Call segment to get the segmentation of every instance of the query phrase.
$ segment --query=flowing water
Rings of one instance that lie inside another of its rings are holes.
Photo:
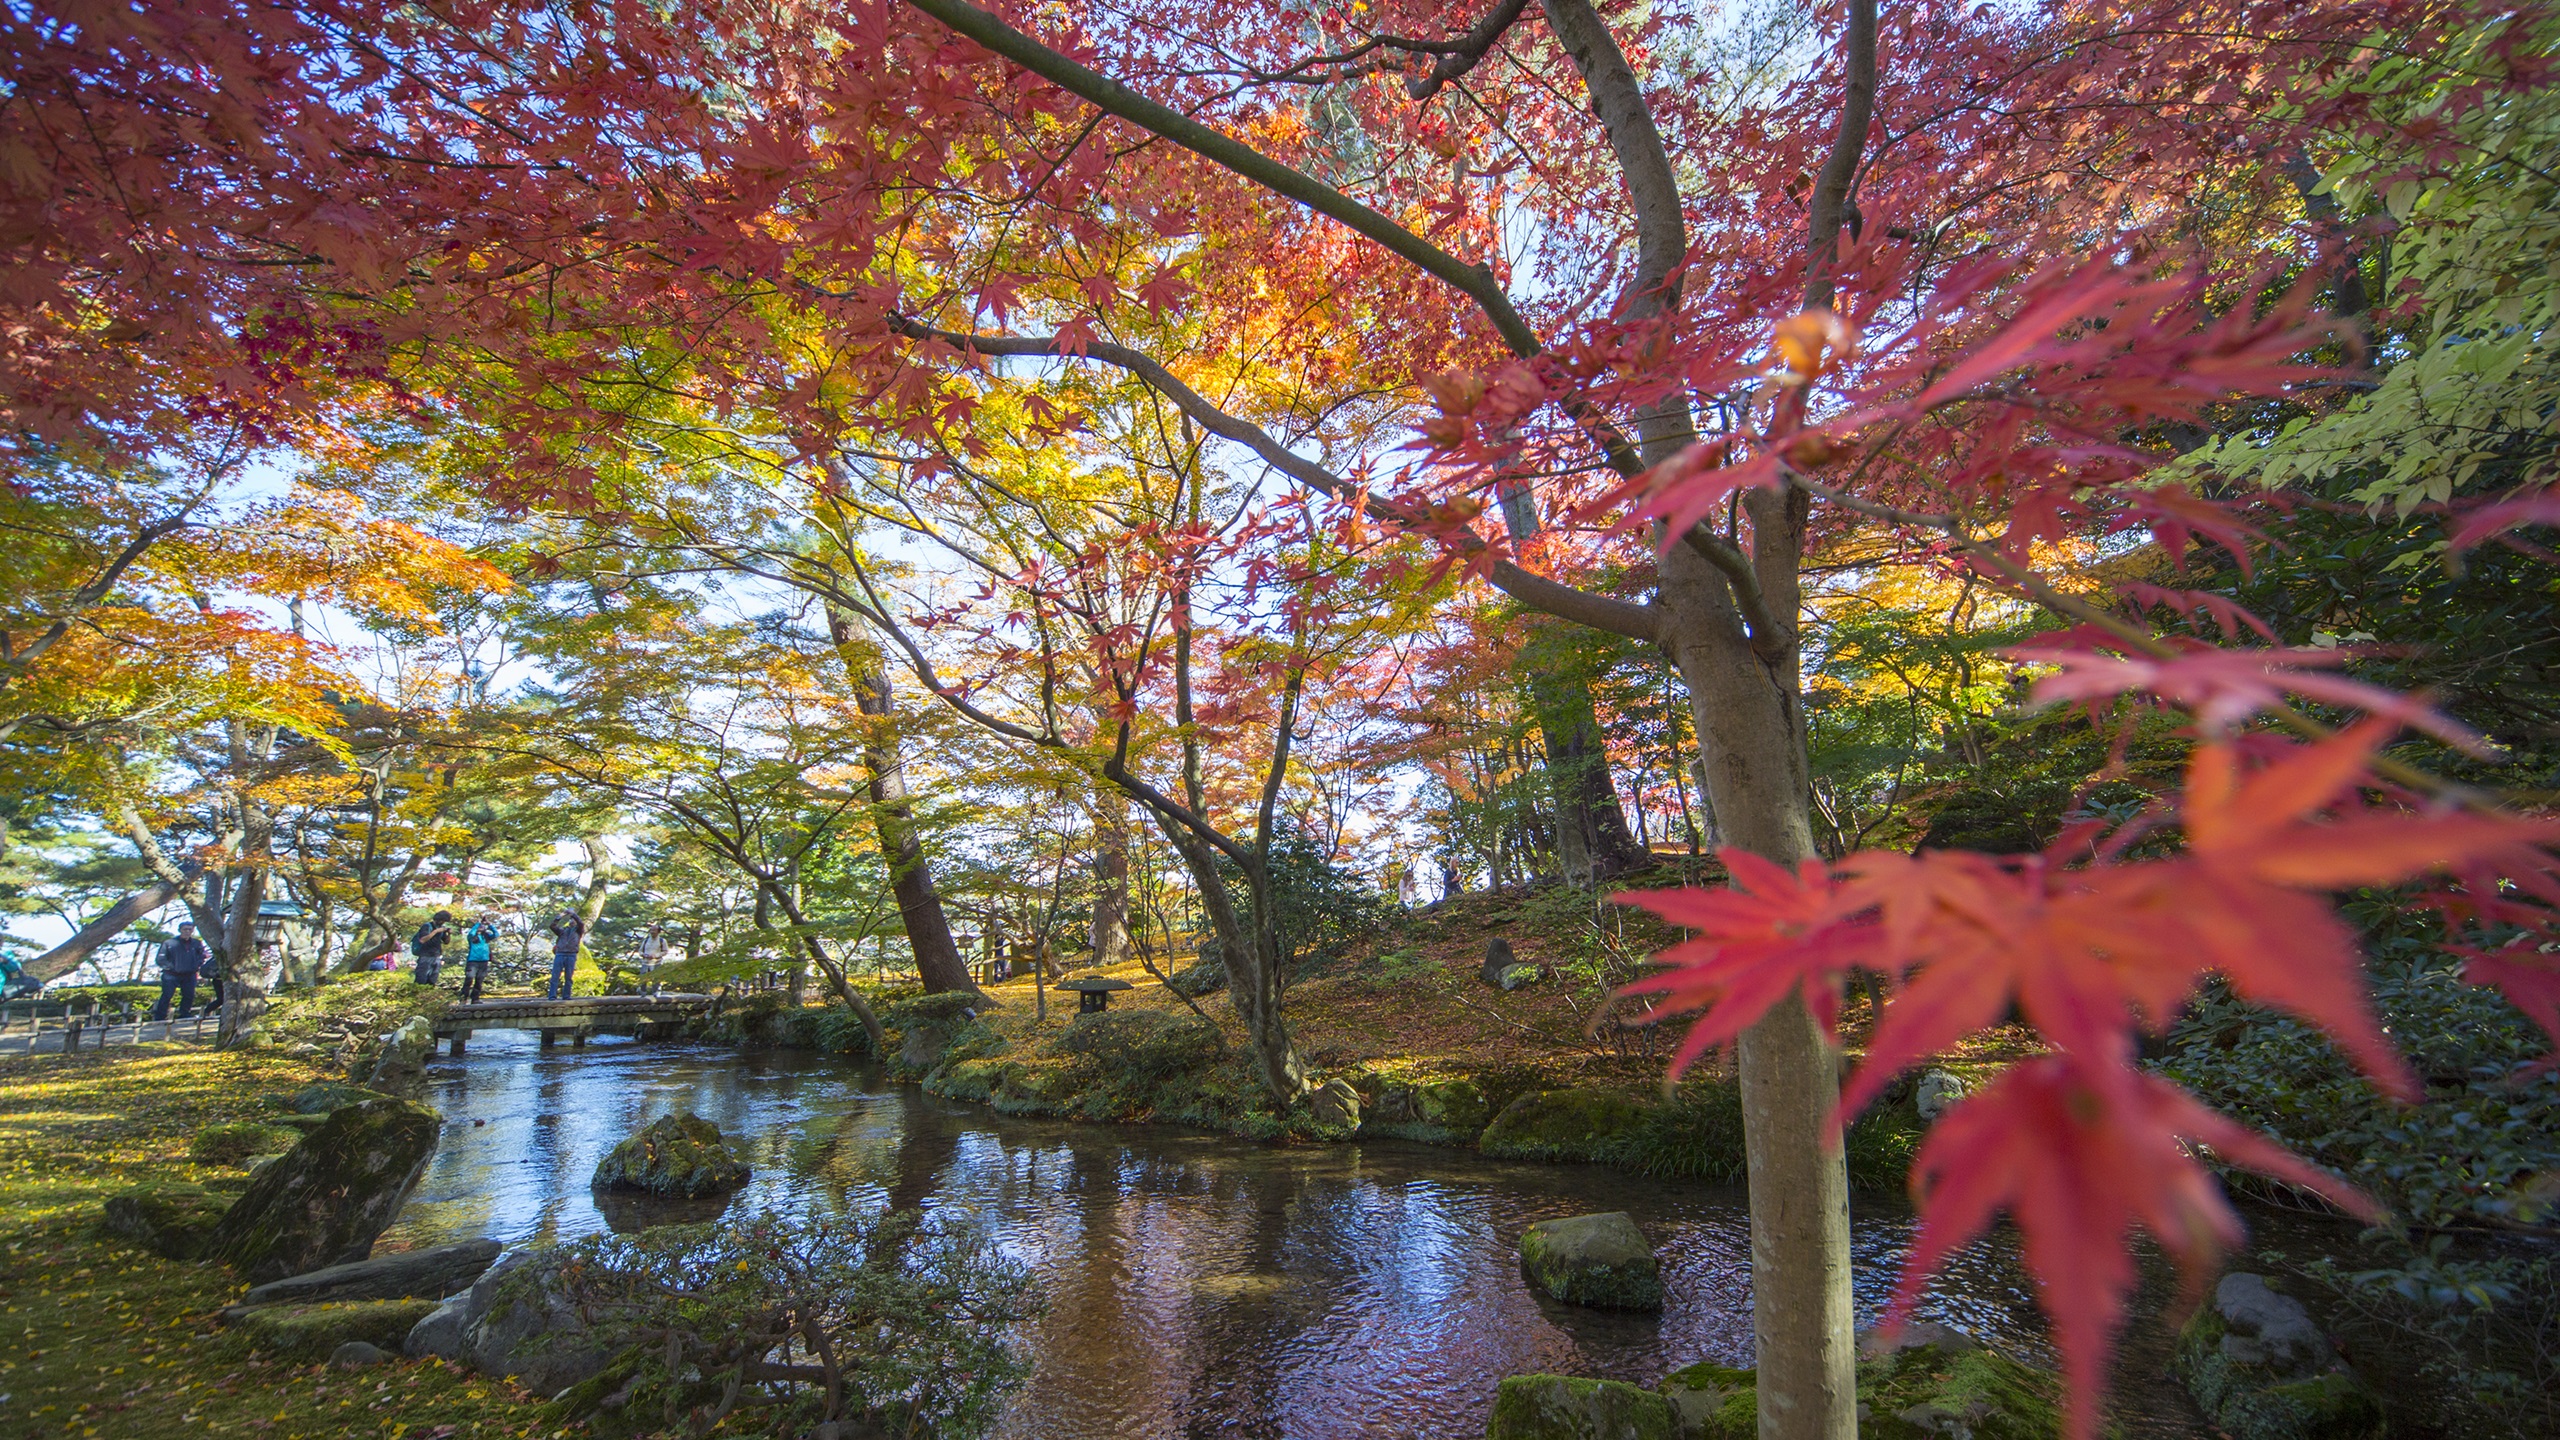
[[[756,1176],[731,1207],[836,1213],[914,1207],[985,1228],[1042,1278],[1051,1308],[1023,1337],[1037,1368],[1000,1432],[1018,1440],[1142,1440],[1194,1436],[1479,1438],[1498,1380],[1538,1370],[1644,1382],[1699,1359],[1749,1364],[1750,1312],[1746,1219],[1738,1188],[1640,1179],[1600,1167],[1511,1164],[1412,1143],[1271,1147],[1182,1130],[1013,1119],[941,1100],[825,1057],[612,1041],[542,1052],[531,1035],[482,1031],[466,1058],[430,1069],[430,1099],[448,1119],[440,1149],[385,1245],[423,1245],[483,1235],[510,1242],[579,1236],[608,1226],[587,1181],[602,1154],[650,1117],[690,1108],[742,1143]],[[1518,1272],[1516,1240],[1532,1221],[1597,1210],[1627,1210],[1659,1247],[1669,1304],[1659,1316],[1582,1310],[1533,1295]],[[2039,1358],[2045,1351],[2026,1282],[2006,1245],[1982,1243],[1955,1260],[1923,1312],[1996,1346]],[[2166,1340],[2155,1322],[2137,1326],[2119,1377],[2118,1415],[2131,1435],[2210,1435],[2161,1370]],[[1880,1307],[1913,1228],[1907,1210],[1861,1197],[1854,1226],[1861,1317]]]

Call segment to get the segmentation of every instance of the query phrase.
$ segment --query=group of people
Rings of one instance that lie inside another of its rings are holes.
[[[459,935],[465,947],[461,998],[466,1001],[481,1000],[493,954],[493,947],[501,931],[494,914],[485,912],[479,918],[465,925]],[[410,943],[414,981],[423,987],[439,984],[446,947],[455,938],[454,917],[450,911],[438,911],[413,934]]]
[[[578,958],[585,941],[587,926],[578,913],[563,911],[545,925],[552,942],[552,963],[544,998],[555,1000],[570,998]],[[410,942],[415,983],[430,986],[439,983],[446,947],[455,938],[453,914],[439,910],[414,933]],[[482,999],[494,943],[500,932],[494,915],[486,913],[459,932],[465,946],[462,1000],[473,1003]],[[652,923],[638,946],[644,968],[653,968],[668,951],[662,923]]]
[[[439,984],[447,950],[458,937],[463,947],[462,1001],[483,1000],[495,943],[502,932],[495,915],[487,912],[456,930],[453,912],[440,910],[416,929],[409,942],[414,982],[425,987]],[[169,1019],[174,999],[179,1019],[195,1015],[200,988],[209,992],[204,1008],[209,1015],[222,1004],[222,982],[217,959],[191,921],[181,923],[175,936],[161,944],[155,959],[160,975],[160,994],[150,1017],[156,1021]],[[552,962],[545,997],[553,1000],[569,998],[587,927],[575,912],[562,912],[545,926],[552,940]],[[41,989],[13,956],[0,955],[0,989],[9,999]],[[654,968],[669,951],[662,923],[653,923],[639,944],[643,968]]]

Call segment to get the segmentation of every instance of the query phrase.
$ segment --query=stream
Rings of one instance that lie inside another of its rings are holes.
[[[511,1243],[572,1237],[607,1227],[587,1181],[601,1155],[651,1117],[687,1108],[714,1122],[750,1156],[756,1175],[730,1209],[834,1213],[913,1207],[985,1230],[1042,1278],[1051,1308],[1023,1337],[1036,1369],[998,1431],[1009,1440],[1149,1440],[1210,1434],[1298,1439],[1476,1440],[1501,1377],[1540,1370],[1650,1383],[1697,1359],[1748,1365],[1751,1346],[1746,1217],[1740,1187],[1646,1180],[1602,1167],[1491,1162],[1464,1151],[1400,1142],[1274,1148],[1188,1130],[1016,1119],[936,1098],[828,1056],[610,1040],[542,1052],[531,1033],[480,1032],[466,1057],[432,1062],[427,1097],[448,1121],[431,1166],[382,1244],[392,1249],[486,1236]],[[1627,1210],[1659,1248],[1670,1303],[1659,1316],[1585,1310],[1538,1297],[1522,1281],[1514,1247],[1532,1221],[1598,1210]],[[1958,1256],[1936,1283],[1923,1312],[1992,1345],[2047,1358],[2028,1283],[2006,1242],[1984,1242]],[[2169,1341],[2148,1293],[2119,1370],[2114,1416],[2130,1437],[2202,1437],[2212,1434],[2164,1370]],[[1860,1195],[1853,1228],[1861,1321],[1885,1301],[1913,1223],[1899,1202]]]

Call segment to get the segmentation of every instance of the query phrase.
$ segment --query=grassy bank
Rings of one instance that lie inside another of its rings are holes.
[[[211,1435],[327,1440],[358,1436],[419,1440],[472,1440],[578,1433],[538,1424],[535,1400],[505,1384],[438,1364],[395,1361],[362,1371],[284,1363],[254,1353],[240,1335],[215,1323],[213,1313],[238,1298],[244,1287],[221,1266],[168,1261],[101,1232],[97,1220],[105,1197],[147,1182],[189,1179],[220,1191],[245,1185],[245,1171],[190,1160],[189,1142],[208,1125],[271,1118],[294,1089],[340,1073],[321,1059],[269,1050],[220,1052],[195,1047],[146,1046],[77,1055],[0,1059],[0,1332],[14,1341],[0,1360],[0,1434],[186,1440]]]

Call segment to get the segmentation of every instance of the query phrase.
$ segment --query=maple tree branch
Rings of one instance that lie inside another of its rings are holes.
[[[2145,628],[2105,608],[2068,594],[2000,551],[1995,544],[1973,536],[1953,515],[1908,510],[1854,496],[1781,464],[1780,472],[1788,484],[1809,496],[1887,523],[1939,531],[1958,549],[2048,611],[2097,627],[2145,656],[2168,661],[2186,653]],[[2368,763],[2375,776],[2418,792],[2452,800],[2480,813],[2505,813],[2499,796],[2377,754]],[[2337,730],[2285,702],[2277,702],[2267,712],[2286,728],[2315,742],[2333,737]]]
[[[1426,74],[1409,77],[1405,85],[1408,96],[1417,101],[1430,99],[1448,84],[1464,76],[1482,60],[1525,11],[1529,0],[1504,0],[1455,42],[1441,48],[1443,53]],[[1384,43],[1399,44],[1389,37],[1380,37]]]
[[[1837,243],[1873,114],[1876,86],[1876,0],[1850,0],[1844,47],[1844,92],[1840,125],[1810,199],[1808,214],[1808,275],[1805,304],[1807,310],[1829,308],[1835,296],[1833,269],[1837,255]]]
[[[966,0],[906,0],[909,4],[965,37],[1092,104],[1352,229],[1472,299],[1515,355],[1537,355],[1545,347],[1512,304],[1488,265],[1467,263],[1421,238],[1380,212],[1326,184],[1074,60]]]
[[[1095,360],[1127,370],[1162,395],[1206,431],[1245,446],[1276,469],[1329,498],[1361,506],[1367,514],[1409,529],[1421,529],[1426,517],[1353,486],[1323,466],[1297,454],[1262,427],[1227,412],[1200,395],[1156,359],[1130,347],[1097,339],[1073,348],[1053,337],[1002,337],[944,330],[892,312],[885,321],[892,330],[911,339],[932,340],[986,355]],[[1486,571],[1491,583],[1531,607],[1586,626],[1633,639],[1657,641],[1661,624],[1650,606],[1589,592],[1537,575],[1506,559],[1494,558]],[[1463,553],[1477,557],[1489,546],[1470,530],[1455,542]]]

